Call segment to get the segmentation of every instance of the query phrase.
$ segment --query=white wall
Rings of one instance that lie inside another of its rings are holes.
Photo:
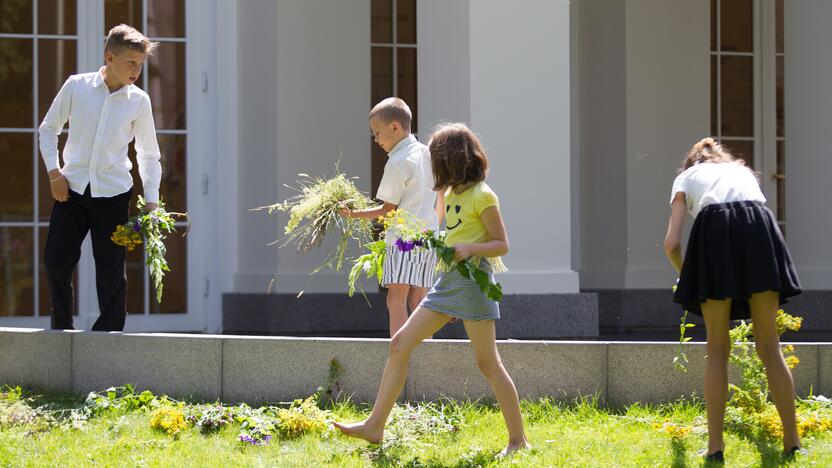
[[[669,212],[668,201],[671,183],[683,155],[692,144],[708,134],[710,118],[709,3],[678,0],[582,0],[579,4],[579,24],[581,132],[582,233],[583,237],[581,288],[667,288],[675,276],[663,253],[662,244]]]
[[[626,145],[626,82],[623,78],[625,73],[625,2],[609,0],[582,0],[577,3],[578,51],[578,121],[580,144],[577,149],[580,153],[581,229],[581,255],[580,282],[582,288],[620,288],[624,286],[624,272],[626,268],[627,228],[627,190],[625,149]]]
[[[625,157],[627,161],[627,267],[624,284],[628,288],[669,288],[676,274],[666,259],[662,246],[667,227],[670,187],[683,156],[693,144],[710,133],[710,66],[709,61],[710,15],[708,2],[693,2],[686,0],[627,0],[626,27],[627,145]]]
[[[441,122],[470,122],[470,48],[469,25],[469,0],[420,0],[417,6],[417,38],[419,127],[417,131],[421,140],[426,143],[435,125]]]
[[[368,117],[370,105],[370,0],[338,2],[328,0],[278,1],[277,34],[277,79],[276,86],[278,107],[276,156],[277,162],[276,180],[280,199],[288,198],[295,193],[282,185],[296,186],[297,174],[331,175],[339,158],[341,170],[350,176],[359,176],[358,186],[369,193],[371,175]],[[288,247],[278,252],[276,292],[345,292],[346,273],[320,273],[310,280],[309,272],[321,263],[335,239],[330,238],[324,247],[301,257]],[[281,216],[281,229],[288,217]]]
[[[827,22],[832,15],[832,3],[825,0],[804,0],[800,2],[785,2],[785,71],[784,84],[785,88],[786,184],[786,226],[787,240],[804,289],[831,289],[832,285],[832,249],[829,244],[832,237],[832,217],[830,211],[829,183],[832,172],[832,155],[829,138],[832,133],[832,120],[830,113],[832,102],[829,86],[832,81],[832,58],[829,53],[829,45],[832,41],[832,33]]]
[[[506,290],[515,293],[548,293],[577,292],[578,276],[571,268],[570,80],[570,21],[568,0],[525,0],[510,2],[495,0],[470,1],[470,77],[471,127],[480,135],[488,153],[491,170],[487,181],[498,193],[512,248],[505,260],[510,270],[500,278]]]
[[[266,246],[278,233],[277,219],[268,217],[262,213],[251,213],[248,209],[276,201],[278,196],[276,147],[278,143],[277,132],[278,101],[277,96],[277,60],[278,38],[276,27],[278,19],[278,5],[273,2],[238,2],[237,6],[238,22],[238,35],[236,88],[228,88],[228,94],[236,94],[238,118],[237,123],[239,142],[236,152],[217,156],[236,158],[236,195],[237,262],[234,278],[234,292],[265,292],[270,277],[274,274],[277,256],[275,248]],[[226,246],[218,245],[218,250],[223,250]],[[217,174],[221,179],[225,174]]]

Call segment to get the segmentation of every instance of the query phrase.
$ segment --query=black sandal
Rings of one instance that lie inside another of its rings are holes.
[[[806,451],[800,446],[795,446],[790,449],[784,452],[783,454],[784,458],[790,459],[795,457],[795,455],[800,454],[806,454]]]
[[[705,463],[724,463],[724,455],[722,450],[714,452],[710,454],[705,453],[703,454]]]

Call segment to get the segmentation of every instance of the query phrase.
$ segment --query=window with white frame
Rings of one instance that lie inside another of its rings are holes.
[[[185,0],[104,0],[104,38],[111,27],[121,23],[134,26],[159,45],[153,55],[147,58],[138,86],[145,90],[151,98],[157,135],[162,156],[162,177],[160,195],[168,211],[187,212],[187,195],[186,176],[188,161],[186,155],[188,132],[186,110],[186,61]],[[143,250],[137,249],[127,254],[128,295],[127,306],[129,314],[187,314],[187,238],[175,234],[166,239],[166,258],[172,270],[165,275],[164,300],[160,305],[155,299],[155,291],[149,279]],[[128,153],[133,165],[134,186],[131,207],[135,206],[136,198],[143,192],[132,143]],[[176,223],[179,229],[184,231],[186,223]]]
[[[784,68],[783,0],[711,0],[711,133],[761,175],[763,188],[777,216],[779,224],[785,235],[785,146],[784,123]]]
[[[418,127],[417,64],[416,0],[371,0],[371,106],[389,96],[397,96],[406,101],[413,113],[412,128],[414,132]],[[375,193],[380,182],[387,156],[381,148],[372,142],[372,193]]]
[[[0,316],[20,316],[37,317],[48,316],[50,311],[47,282],[42,259],[53,201],[46,172],[39,154],[37,131],[39,124],[66,78],[77,71],[78,28],[76,0],[4,0],[0,5],[0,159],[3,169],[0,173]],[[59,139],[60,148],[66,142],[65,132]]]

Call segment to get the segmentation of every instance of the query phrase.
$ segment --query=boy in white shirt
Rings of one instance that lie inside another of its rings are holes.
[[[51,323],[53,329],[73,329],[73,301],[72,274],[80,257],[82,241],[90,231],[96,269],[96,280],[100,316],[91,329],[105,331],[123,331],[126,315],[126,278],[125,269],[126,249],[113,243],[109,238],[117,226],[127,222],[133,181],[130,171],[132,166],[127,154],[128,145],[135,137],[135,147],[148,210],[157,208],[161,175],[160,155],[149,96],[135,85],[147,56],[157,46],[134,28],[123,24],[110,29],[105,45],[105,66],[96,72],[70,76],[57,95],[39,128],[40,150],[49,175],[51,194],[56,201],[52,210],[44,257],[52,304]],[[71,124],[61,167],[58,155],[58,137],[67,121]]]
[[[407,104],[400,98],[391,97],[380,102],[370,111],[370,127],[375,140],[388,154],[389,159],[385,166],[383,175],[375,197],[384,203],[378,207],[360,210],[343,210],[341,214],[346,217],[375,218],[382,216],[395,209],[401,209],[420,219],[427,228],[438,229],[438,210],[442,209],[443,202],[437,203],[437,194],[433,189],[434,183],[429,150],[411,134],[412,113]],[[394,235],[388,235],[382,285],[388,288],[387,303],[390,320],[390,337],[408,320],[407,307],[414,311],[434,282],[436,256],[434,252],[426,249],[416,249],[406,252],[400,251],[394,244],[396,239]]]

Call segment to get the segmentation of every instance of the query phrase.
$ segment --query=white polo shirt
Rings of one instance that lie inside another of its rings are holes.
[[[128,145],[134,138],[140,177],[143,183],[145,199],[149,202],[158,202],[161,176],[160,152],[157,140],[149,96],[135,85],[126,85],[111,94],[104,80],[103,67],[97,72],[70,76],[56,96],[39,129],[39,145],[47,171],[59,168],[58,145],[58,136],[68,120],[70,124],[68,139],[63,151],[64,165],[60,169],[73,191],[82,194],[89,184],[92,197],[112,197],[128,191],[134,184],[130,172],[132,165],[127,155]]]
[[[420,219],[430,229],[438,229],[438,221],[435,210],[436,193],[433,189],[434,181],[432,170],[429,150],[427,146],[417,141],[416,137],[411,134],[400,141],[388,154],[389,159],[385,165],[383,176],[376,194],[377,199],[397,205],[401,209]],[[388,236],[388,243],[396,242],[394,237]]]

